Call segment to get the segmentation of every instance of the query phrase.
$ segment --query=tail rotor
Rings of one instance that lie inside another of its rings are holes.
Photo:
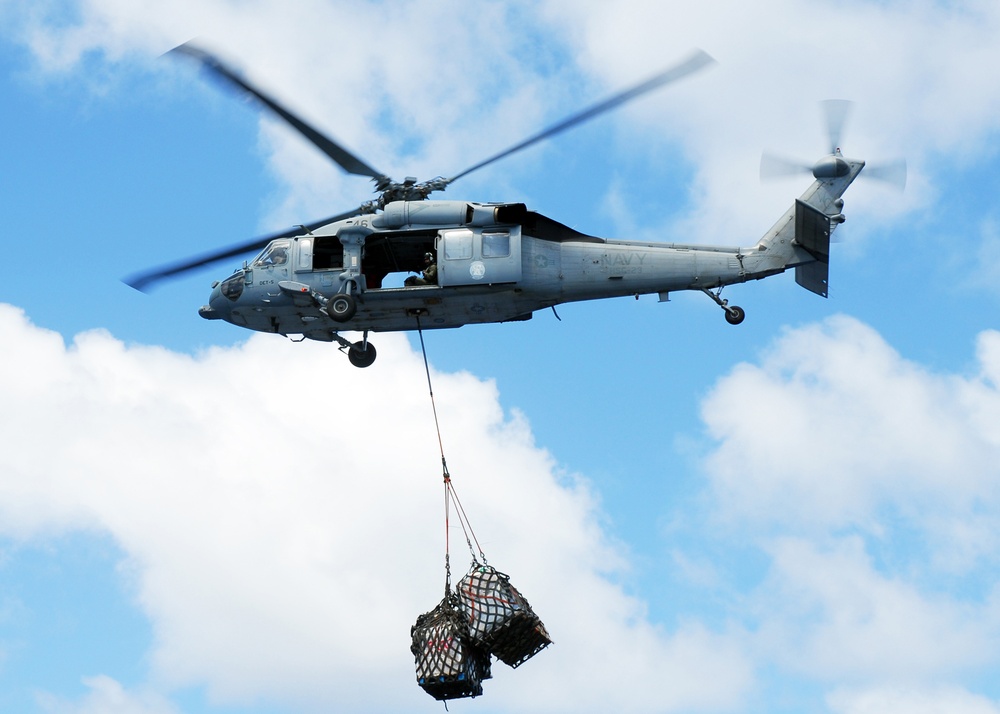
[[[834,178],[845,175],[849,169],[841,153],[840,148],[844,130],[854,106],[853,102],[846,100],[827,100],[820,103],[827,131],[829,153],[817,162],[811,163],[767,152],[762,155],[760,167],[760,176],[762,180],[769,180],[809,174],[818,180]],[[905,189],[907,171],[905,159],[897,159],[867,168],[863,175],[871,179],[877,180],[899,190]]]

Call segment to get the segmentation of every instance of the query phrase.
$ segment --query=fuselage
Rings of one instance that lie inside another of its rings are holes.
[[[214,287],[209,303],[200,311],[205,318],[222,319],[248,329],[329,340],[336,331],[397,331],[417,328],[447,328],[470,324],[529,319],[534,311],[569,302],[621,296],[711,288],[764,276],[750,268],[744,249],[611,240],[587,236],[516,204],[496,205],[449,201],[389,204],[384,213],[358,216],[323,227],[311,234],[274,241],[254,260]],[[347,322],[334,321],[323,309],[323,300],[346,290],[357,298],[357,313]],[[401,277],[420,270],[422,256],[429,251],[437,258],[437,285],[403,286]]]

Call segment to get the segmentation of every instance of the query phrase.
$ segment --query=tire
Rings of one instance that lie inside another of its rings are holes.
[[[342,293],[330,298],[326,306],[326,311],[329,317],[335,321],[343,323],[348,321],[356,314],[357,308],[357,303],[353,296],[345,293]]]
[[[377,354],[374,345],[369,342],[366,350],[363,340],[353,344],[348,351],[348,358],[352,365],[359,368],[365,368],[371,365],[375,361]]]
[[[740,306],[733,306],[725,309],[725,318],[729,324],[737,325],[743,322],[745,318],[745,312]]]

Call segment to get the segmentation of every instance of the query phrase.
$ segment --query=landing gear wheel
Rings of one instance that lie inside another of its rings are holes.
[[[338,322],[347,322],[354,316],[357,310],[357,306],[356,301],[352,295],[342,293],[330,298],[326,306],[326,311],[330,318]]]
[[[348,351],[348,358],[352,365],[359,368],[365,368],[371,365],[375,361],[377,354],[374,345],[369,342],[366,346],[364,341],[358,341],[351,346]]]
[[[725,309],[725,318],[729,324],[737,325],[743,322],[745,318],[745,312],[740,306],[727,306]]]

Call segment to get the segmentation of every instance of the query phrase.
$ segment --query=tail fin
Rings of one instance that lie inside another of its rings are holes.
[[[757,276],[772,275],[794,267],[796,283],[821,297],[828,297],[829,264],[831,235],[838,225],[844,221],[842,195],[864,167],[864,161],[842,159],[839,151],[817,163],[814,169],[815,181],[764,236],[751,253],[758,258],[755,264],[748,267],[748,272]]]
[[[795,206],[795,227],[794,242],[815,260],[795,266],[795,280],[802,287],[823,297],[828,297],[829,260],[830,252],[830,238],[832,230],[832,221],[830,216],[797,198]]]

